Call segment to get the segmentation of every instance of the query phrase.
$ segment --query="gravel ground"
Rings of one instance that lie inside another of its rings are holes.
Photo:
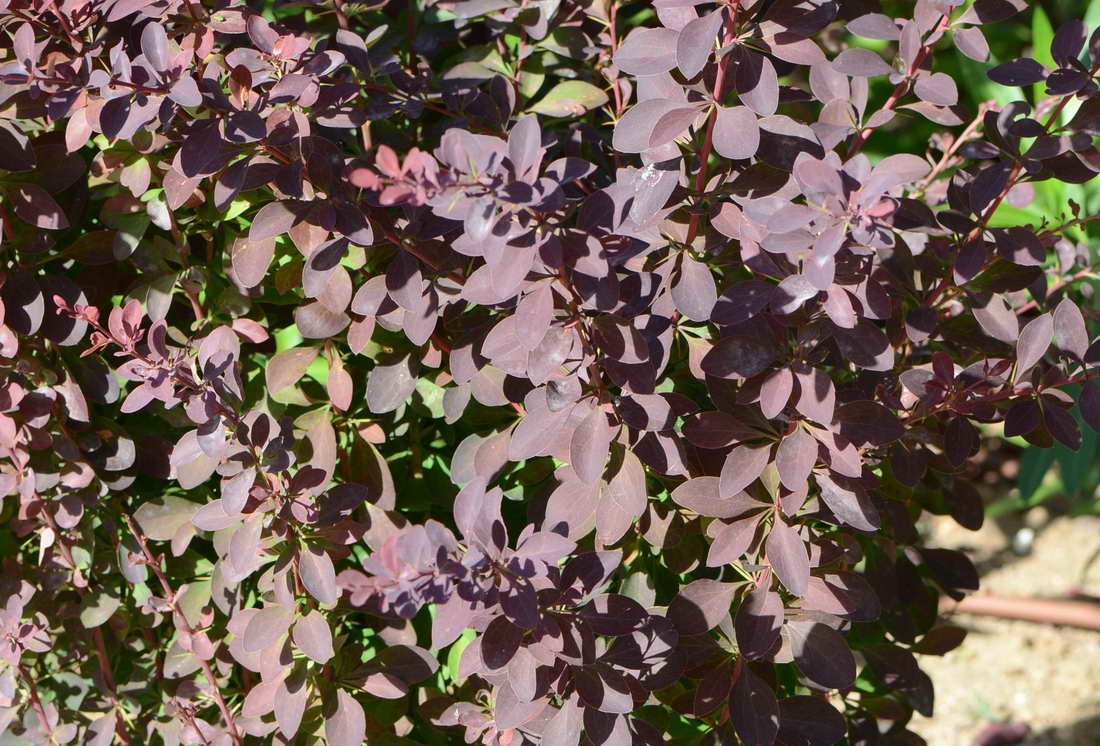
[[[1025,722],[1033,731],[1024,746],[1100,746],[1100,632],[959,614],[952,621],[971,630],[963,645],[943,658],[923,656],[920,665],[933,679],[937,693],[934,718],[916,717],[910,727],[924,737],[930,746],[972,746],[976,735],[992,722]],[[1030,554],[1021,557],[1011,550],[1011,538],[1024,522],[998,524],[988,521],[980,532],[965,531],[949,520],[934,519],[928,526],[932,545],[968,550],[980,569],[983,590],[1003,595],[1030,597],[1064,597],[1074,592],[1100,597],[1100,560],[1081,578],[1089,557],[1100,545],[1100,519],[1091,517],[1048,519],[1040,507],[1027,515],[1026,523],[1036,531]]]

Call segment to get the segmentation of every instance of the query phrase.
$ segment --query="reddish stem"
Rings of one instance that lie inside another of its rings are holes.
[[[890,96],[879,111],[892,111],[897,103],[907,90],[911,79],[923,63],[930,51],[935,41],[922,46],[909,66],[905,78],[898,83]],[[848,152],[848,159],[854,156],[860,151],[875,128],[866,126],[857,136]],[[949,15],[943,15],[933,32],[930,36],[936,36],[945,30],[949,24]]]
[[[612,2],[609,11],[609,16],[608,27],[612,57],[617,53],[618,45],[616,27],[618,7],[618,2]],[[618,79],[612,80],[612,85],[615,101],[615,112],[616,120],[622,117],[624,105]]]
[[[1005,185],[983,213],[978,223],[962,242],[962,246],[981,237],[999,206],[1016,184],[1023,171],[1023,165],[1021,160],[1017,160],[1014,164]],[[1073,93],[1062,97],[1053,108],[1043,128],[1043,135],[1047,134],[1056,123],[1062,111],[1069,101],[1073,98]],[[949,273],[941,281],[928,298],[927,305],[932,306],[936,301],[947,289],[953,278],[954,268]],[[1100,68],[1100,63],[1091,70],[1090,74],[1095,74]]]
[[[22,665],[18,665],[16,668],[20,677],[28,688],[29,695],[32,705],[40,724],[50,740],[51,744],[58,743],[54,737],[53,732],[38,693],[37,687],[33,678],[29,676],[25,669]]]
[[[699,157],[699,167],[695,182],[695,192],[701,196],[706,186],[709,159],[713,143],[713,136],[717,115],[717,108],[720,103],[731,53],[728,53],[719,60],[712,94],[713,104],[709,117],[702,150]],[[723,36],[722,47],[732,42],[741,0],[734,0],[730,7],[730,19]],[[690,246],[698,232],[701,214],[695,211],[691,216],[685,243]]]
[[[146,563],[157,577],[166,598],[166,602],[173,611],[177,627],[188,636],[193,636],[195,632],[180,609],[173,589],[158,560],[150,550],[146,537],[129,514],[123,510],[122,516],[127,526],[138,542],[146,560]],[[242,740],[232,714],[219,688],[215,674],[208,660],[199,658],[200,665],[210,685],[213,696],[225,722],[233,743],[237,746],[242,746]]]
[[[1100,377],[1100,373],[1092,375],[1086,373],[1064,379],[1060,381],[1035,389],[1016,390],[1015,388],[980,397],[980,402],[985,403],[1007,399],[1017,396],[1039,394],[1043,390],[1086,381],[1095,378]],[[917,415],[915,412],[901,421],[905,424],[909,424],[952,409],[955,402],[947,401],[940,404],[923,414]]]

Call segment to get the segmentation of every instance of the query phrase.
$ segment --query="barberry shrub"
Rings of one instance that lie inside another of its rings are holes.
[[[1071,21],[1037,55],[992,67],[991,80],[1036,97],[965,111],[954,77],[935,68],[940,50],[986,62],[985,24],[1017,22],[1025,0],[923,0],[891,6],[843,0],[656,0],[446,0],[403,3],[293,2],[272,9],[233,0],[1,0],[0,177],[3,275],[0,338],[0,549],[0,727],[22,743],[215,744],[730,744],[799,746],[921,744],[906,723],[933,710],[933,687],[914,656],[950,651],[963,631],[937,621],[938,600],[975,591],[979,578],[965,554],[924,546],[914,523],[927,510],[978,528],[984,511],[968,472],[990,427],[1040,446],[1080,446],[1079,419],[1100,427],[1099,345],[1091,344],[1076,288],[1093,270],[1082,236],[1093,216],[1071,201],[1041,222],[1017,218],[1042,182],[1086,183],[1100,171],[1100,36]],[[890,152],[891,134],[916,125],[939,128],[925,152]]]

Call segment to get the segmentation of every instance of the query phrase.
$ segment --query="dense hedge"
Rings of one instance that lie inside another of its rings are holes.
[[[206,0],[3,0],[0,4],[0,174],[3,274],[0,338],[0,556],[0,725],[16,743],[533,744],[921,744],[905,727],[913,711],[932,713],[932,687],[913,654],[949,651],[962,631],[937,623],[937,600],[977,589],[977,572],[962,553],[923,546],[914,521],[926,510],[978,527],[983,507],[966,471],[990,424],[1039,445],[1080,446],[1078,419],[1100,422],[1100,388],[1088,381],[1099,358],[1072,290],[1091,270],[1088,252],[1065,238],[1093,217],[1071,202],[1044,224],[1012,223],[1041,181],[1087,182],[1100,170],[1099,36],[1071,22],[1053,36],[1050,68],[1028,58],[994,66],[989,77],[1005,86],[1038,86],[1039,100],[965,111],[954,78],[934,66],[938,49],[987,60],[983,24],[1016,23],[1025,0],[920,0],[896,20],[871,0],[659,0],[652,5],[580,0],[241,3]],[[941,129],[925,151],[868,159],[862,148],[927,120]]]

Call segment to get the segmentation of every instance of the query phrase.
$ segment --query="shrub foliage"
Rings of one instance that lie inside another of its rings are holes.
[[[1071,202],[1041,225],[1016,219],[1039,181],[1088,182],[1100,169],[1099,37],[1075,21],[1057,31],[1048,55],[996,65],[988,75],[1003,86],[1039,86],[1036,100],[964,111],[954,77],[935,68],[937,49],[988,59],[983,25],[1011,21],[1025,0],[919,0],[902,19],[847,0],[658,0],[650,6],[607,0],[448,0],[402,3],[293,2],[271,9],[232,0],[3,0],[0,4],[0,178],[3,273],[0,337],[0,541],[6,569],[0,585],[0,723],[22,742],[112,744],[544,744],[918,744],[906,726],[913,712],[932,713],[933,691],[914,654],[949,651],[962,631],[936,622],[938,600],[977,589],[977,572],[962,553],[923,546],[914,521],[926,510],[978,527],[983,505],[966,472],[990,425],[1039,445],[1080,446],[1079,420],[1100,425],[1100,388],[1089,380],[1100,357],[1070,290],[1091,271],[1089,253],[1063,236],[1092,218]],[[925,151],[869,159],[863,146],[925,119],[942,129]]]

